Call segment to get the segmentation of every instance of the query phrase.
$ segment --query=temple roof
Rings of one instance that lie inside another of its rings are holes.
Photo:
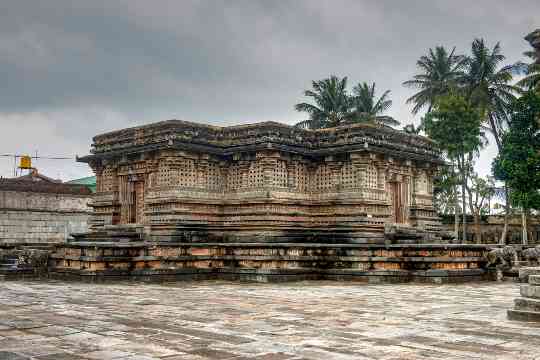
[[[331,128],[314,130],[304,129],[276,122],[267,122],[230,126],[217,126],[178,120],[168,120],[160,122],[110,132],[95,136],[91,155],[79,159],[79,161],[87,162],[93,159],[117,156],[130,153],[156,150],[163,147],[184,149],[210,153],[217,155],[229,155],[236,152],[260,150],[266,148],[272,148],[305,155],[320,156],[330,155],[338,152],[364,150],[369,147],[372,151],[387,153],[399,157],[409,157],[413,159],[441,163],[440,154],[433,141],[425,137],[406,133],[389,127],[367,123],[354,124]]]

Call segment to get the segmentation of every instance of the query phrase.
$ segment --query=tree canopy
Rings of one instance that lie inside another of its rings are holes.
[[[341,78],[333,75],[329,78],[312,82],[312,90],[305,90],[304,95],[312,99],[313,103],[308,103],[304,102],[294,105],[297,111],[308,113],[309,119],[300,122],[295,126],[312,129],[331,127],[337,126],[342,124],[351,119],[351,101],[347,93],[347,77]]]
[[[413,104],[412,114],[416,114],[426,107],[430,111],[437,99],[441,96],[448,95],[451,91],[457,87],[460,79],[463,75],[463,70],[465,63],[465,56],[455,54],[455,47],[450,52],[444,46],[438,46],[434,49],[430,48],[427,55],[421,56],[417,62],[418,74],[414,75],[412,79],[404,82],[404,86],[419,90],[414,95],[407,99],[407,104]]]
[[[373,122],[386,125],[399,125],[398,121],[389,116],[383,116],[382,114],[390,108],[392,104],[392,100],[389,100],[390,90],[386,90],[378,99],[376,96],[376,86],[375,82],[370,85],[365,82],[356,85],[353,89],[353,95],[351,96],[352,112],[352,122]]]
[[[540,208],[540,130],[539,126],[540,116],[540,96],[531,91],[513,103],[510,115],[511,119],[509,131],[502,137],[502,148],[492,165],[494,175],[497,179],[506,181],[511,189],[510,196],[512,202],[526,209],[535,208]]]
[[[439,98],[435,104],[434,109],[424,117],[423,124],[426,132],[447,154],[450,159],[456,159],[469,153],[477,151],[481,145],[481,134],[480,127],[481,119],[479,111],[469,101],[459,94],[451,94]]]
[[[295,110],[309,114],[309,118],[296,124],[297,127],[312,129],[327,128],[353,123],[368,122],[383,125],[399,125],[398,121],[389,116],[384,115],[384,112],[390,108],[392,102],[389,98],[390,91],[386,90],[378,99],[376,95],[376,83],[369,84],[365,82],[357,84],[353,89],[353,93],[349,94],[347,87],[347,77],[341,78],[333,75],[329,78],[312,82],[312,89],[304,91],[304,95],[312,99],[311,103],[303,102],[295,105]]]

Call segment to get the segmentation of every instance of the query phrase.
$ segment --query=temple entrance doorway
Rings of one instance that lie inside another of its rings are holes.
[[[134,216],[132,223],[142,223],[144,214],[144,181],[138,181],[134,183],[133,189],[134,187],[133,198],[134,198],[133,202],[134,212],[133,210]]]
[[[140,179],[141,178],[135,175],[124,178],[121,184],[120,194],[121,214],[121,224],[138,224],[143,222],[144,212],[144,181]]]
[[[409,198],[408,183],[399,181],[388,182],[388,189],[390,193],[391,198],[392,212],[393,222],[399,224],[407,224],[409,219],[408,218],[408,200]]]

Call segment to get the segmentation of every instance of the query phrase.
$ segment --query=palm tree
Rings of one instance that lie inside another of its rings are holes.
[[[449,94],[452,89],[457,86],[457,82],[461,76],[465,58],[463,56],[455,54],[455,47],[450,53],[442,46],[438,46],[434,49],[430,48],[428,54],[421,57],[417,62],[417,66],[421,73],[416,75],[410,80],[404,82],[403,85],[410,88],[418,89],[419,91],[407,100],[407,104],[414,104],[412,111],[415,115],[426,106],[430,112],[437,98],[443,95]]]
[[[540,64],[532,63],[533,64],[528,64],[525,72],[526,76],[524,78],[517,82],[517,85],[521,87],[525,90],[534,89],[540,94]]]
[[[424,130],[424,128],[422,124],[418,126],[415,127],[414,124],[408,124],[404,126],[402,130],[408,134],[417,135],[421,134],[419,133]]]
[[[499,149],[501,145],[501,132],[509,122],[508,111],[510,105],[516,98],[514,94],[519,93],[519,88],[510,84],[513,78],[514,69],[513,65],[504,66],[500,67],[505,58],[501,51],[499,42],[491,49],[487,47],[483,39],[475,39],[472,44],[471,49],[471,55],[466,58],[465,63],[466,69],[461,79],[461,83],[469,99],[482,111],[489,129],[492,133]]]
[[[309,115],[309,119],[299,122],[295,126],[303,128],[314,129],[333,127],[346,123],[351,117],[351,108],[350,99],[347,93],[347,77],[341,78],[333,75],[329,78],[312,82],[313,89],[304,91],[304,95],[313,99],[314,104],[305,102],[294,105],[296,110],[302,112],[307,112]]]
[[[471,49],[471,56],[466,57],[465,64],[466,68],[460,82],[464,91],[473,104],[481,110],[484,121],[489,125],[485,128],[491,132],[495,140],[499,153],[502,147],[501,140],[501,133],[507,125],[509,120],[508,114],[510,104],[516,99],[514,94],[519,93],[519,88],[510,84],[512,80],[515,69],[514,65],[504,66],[500,64],[505,60],[505,56],[501,52],[500,44],[498,43],[491,49],[487,47],[483,39],[475,39],[472,44]],[[510,202],[508,196],[508,190],[505,185],[506,191],[506,201],[505,222],[503,232],[500,240],[502,243],[505,239],[508,225],[508,218]]]
[[[390,116],[381,115],[392,106],[392,102],[389,98],[390,90],[386,90],[377,100],[375,93],[376,91],[376,87],[375,83],[369,84],[365,82],[357,84],[353,89],[353,96],[351,96],[351,102],[353,107],[353,111],[351,121],[355,123],[362,122],[371,122],[382,125],[395,126],[399,125],[399,122]]]
[[[532,64],[518,64],[523,66],[525,71],[525,76],[522,80],[518,81],[517,85],[527,90],[532,89],[536,89],[536,91],[540,93],[540,28],[525,37],[525,40],[527,40],[533,48],[535,50],[528,51],[523,54],[532,59]]]

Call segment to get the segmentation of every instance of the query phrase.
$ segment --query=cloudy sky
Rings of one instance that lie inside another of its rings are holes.
[[[474,37],[483,37],[491,46],[499,40],[509,63],[522,59],[522,52],[529,48],[522,36],[540,26],[540,0],[429,1],[251,0],[162,1],[158,0],[64,0],[0,0],[0,154],[27,153],[49,156],[73,156],[87,154],[92,136],[110,130],[172,118],[216,124],[236,124],[270,120],[293,124],[305,117],[293,110],[293,105],[303,100],[302,91],[310,86],[311,80],[324,78],[331,74],[348,77],[351,84],[361,81],[376,82],[379,90],[391,89],[394,104],[389,113],[404,124],[419,122],[405,101],[413,92],[400,85],[415,73],[415,62],[428,48],[443,45],[467,52]],[[66,180],[91,174],[87,166],[73,161],[37,160],[37,166],[44,174]],[[13,159],[0,156],[0,176],[10,176],[13,172]],[[489,171],[490,158],[495,150],[491,146],[482,156],[477,169],[484,174]]]

